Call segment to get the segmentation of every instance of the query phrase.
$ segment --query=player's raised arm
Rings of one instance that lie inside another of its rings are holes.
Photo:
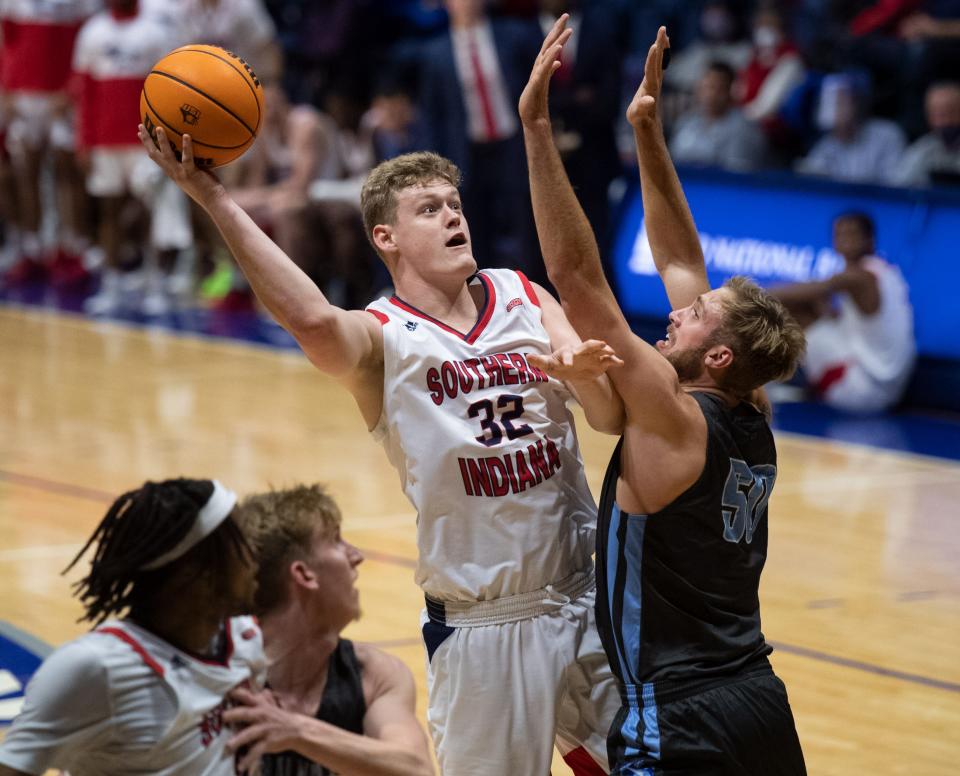
[[[549,80],[558,65],[558,56],[569,35],[564,14],[547,35],[520,102],[520,112],[528,158],[532,202],[540,241],[549,277],[557,289],[566,316],[580,337],[605,341],[625,363],[624,367],[611,369],[609,375],[625,405],[628,425],[637,425],[649,432],[684,445],[692,441],[687,428],[703,431],[703,421],[694,401],[681,391],[677,373],[668,361],[632,332],[604,275],[594,235],[574,193],[553,140],[548,108]]]
[[[653,258],[666,290],[672,309],[688,307],[700,295],[710,290],[701,246],[695,224],[669,153],[658,114],[658,104],[662,83],[665,56],[670,46],[665,27],[660,27],[656,40],[649,50],[645,65],[644,78],[627,110],[627,118],[634,130],[639,168],[645,227]]]
[[[553,140],[548,104],[549,83],[552,75],[559,67],[559,56],[571,33],[566,27],[568,16],[563,14],[547,35],[520,100],[519,109],[528,160],[532,202],[538,235],[548,274],[558,291],[566,315],[581,337],[605,340],[617,350],[618,346],[610,340],[610,333],[615,329],[623,336],[630,331],[603,273],[597,244],[591,228],[574,193]]]
[[[206,211],[216,225],[260,301],[297,340],[310,360],[321,370],[333,376],[349,380],[371,362],[377,362],[382,351],[382,335],[379,324],[373,316],[363,311],[345,311],[330,304],[317,286],[255,223],[232,199],[215,175],[194,165],[191,139],[184,135],[182,161],[176,159],[163,129],[158,127],[156,144],[141,124],[139,131],[141,141],[152,159],[193,199]],[[368,414],[376,416],[379,410],[373,408]]]

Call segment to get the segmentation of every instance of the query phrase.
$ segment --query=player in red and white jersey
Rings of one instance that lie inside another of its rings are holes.
[[[570,390],[578,397],[592,426],[618,434],[622,427],[622,407],[603,371],[619,362],[603,343],[581,343],[554,297],[511,270],[478,271],[458,190],[459,172],[452,163],[433,153],[407,154],[381,164],[369,174],[360,200],[367,234],[392,275],[397,295],[359,311],[335,308],[301,270],[263,233],[214,177],[196,169],[187,135],[182,161],[177,163],[161,128],[155,143],[141,126],[141,140],[149,154],[212,217],[262,303],[297,340],[312,362],[351,391],[369,430],[381,439],[418,514],[419,580],[428,600],[421,621],[428,656],[429,722],[442,772],[458,776],[549,773],[554,742],[578,773],[600,773],[606,766],[606,735],[620,701],[594,623],[593,549],[596,512],[583,473],[571,418],[564,404]],[[538,371],[534,362],[555,352],[568,364],[563,385]]]
[[[384,355],[383,408],[373,433],[399,471],[404,491],[418,512],[419,558],[416,580],[430,597],[447,602],[487,601],[543,588],[589,566],[593,551],[595,506],[585,479],[572,417],[565,403],[572,397],[565,384],[550,379],[527,359],[530,354],[551,354],[550,313],[541,308],[541,294],[548,305],[553,301],[517,271],[490,269],[479,272],[468,283],[483,299],[477,322],[469,332],[459,332],[397,296],[377,300],[368,307],[383,323]]]
[[[108,313],[120,305],[120,256],[122,236],[119,224],[120,211],[130,195],[138,198],[151,210],[150,246],[160,253],[161,270],[169,270],[178,252],[189,247],[192,239],[187,199],[160,175],[141,147],[135,130],[140,120],[139,102],[144,80],[156,62],[177,43],[168,28],[140,9],[137,0],[107,0],[108,9],[95,15],[84,25],[78,37],[73,60],[78,123],[77,139],[78,153],[86,161],[88,194],[100,200],[101,223],[100,240],[106,259],[100,294],[86,301],[88,313]],[[168,308],[162,289],[165,282],[154,267],[148,269],[150,287],[144,303],[144,313],[163,313]]]
[[[227,776],[235,773],[235,757],[225,749],[231,734],[222,721],[227,693],[240,686],[260,687],[265,668],[261,631],[253,618],[236,614],[252,610],[256,571],[251,552],[232,515],[237,497],[214,480],[175,480],[147,484],[118,498],[77,559],[96,541],[96,551],[89,574],[76,588],[95,629],[55,650],[28,683],[24,706],[0,747],[0,776],[43,773],[51,768],[68,769],[73,776],[112,774],[195,774]],[[125,614],[125,619],[105,619]]]
[[[40,277],[50,268],[55,281],[71,282],[82,275],[78,255],[86,246],[86,210],[81,175],[73,156],[74,141],[72,119],[67,91],[71,70],[71,59],[76,37],[83,22],[100,7],[99,0],[1,0],[0,5],[4,44],[3,88],[7,94],[9,109],[7,143],[18,175],[21,260],[7,275],[7,279],[14,282]],[[58,212],[60,225],[59,244],[47,263],[40,236],[42,217],[40,175],[49,151],[57,185]]]

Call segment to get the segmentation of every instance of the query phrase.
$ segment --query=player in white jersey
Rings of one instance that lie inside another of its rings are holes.
[[[87,246],[86,203],[81,174],[74,157],[74,128],[67,91],[71,73],[71,57],[78,32],[83,22],[100,7],[98,0],[0,0],[4,43],[3,88],[6,93],[8,116],[7,144],[17,177],[20,239],[20,261],[5,275],[8,281],[17,282],[41,278],[48,270],[55,283],[69,284],[85,277],[79,256]],[[56,185],[58,245],[48,256],[41,242],[43,213],[41,185],[43,167],[49,163],[52,167]]]
[[[554,741],[580,773],[600,773],[606,766],[605,734],[619,701],[593,622],[594,505],[585,482],[571,419],[565,407],[568,386],[575,389],[592,426],[618,433],[623,411],[602,371],[619,361],[603,343],[580,343],[554,297],[508,270],[477,272],[466,219],[461,210],[456,166],[432,153],[404,155],[376,167],[363,187],[362,206],[367,233],[393,277],[397,295],[363,310],[345,311],[330,305],[322,293],[235,203],[214,176],[196,170],[187,135],[182,162],[176,162],[160,129],[156,145],[141,126],[141,138],[153,158],[211,216],[263,304],[295,337],[316,367],[340,380],[355,398],[369,429],[383,442],[417,511],[420,560],[416,577],[428,597],[422,623],[429,661],[429,721],[442,772],[459,776],[508,773],[541,776],[550,770]],[[561,350],[571,362],[567,387],[540,374],[529,359]]]
[[[124,233],[122,213],[133,197],[149,211],[149,241],[146,234],[134,235],[132,240],[149,244],[146,274],[146,293],[140,306],[145,314],[163,314],[169,310],[168,277],[180,251],[190,248],[193,238],[188,200],[181,191],[161,175],[145,155],[136,135],[143,81],[155,63],[176,45],[170,30],[139,7],[138,0],[107,0],[107,8],[87,21],[81,29],[74,52],[75,95],[78,119],[77,151],[86,160],[88,193],[98,200],[100,214],[99,239],[105,264],[99,293],[85,301],[85,310],[96,315],[112,312],[122,304],[121,255]]]
[[[0,776],[43,773],[51,768],[68,769],[73,776],[148,774],[193,774],[227,776],[235,773],[235,757],[225,749],[230,736],[222,721],[226,695],[239,686],[259,686],[265,667],[261,633],[254,619],[237,614],[252,610],[255,572],[251,551],[232,516],[237,497],[215,481],[181,479],[147,484],[118,498],[74,562],[96,541],[97,545],[89,574],[75,588],[95,629],[63,646],[47,658],[27,686],[24,706],[0,747]],[[126,612],[125,619],[106,619]]]
[[[825,280],[783,286],[772,291],[806,328],[807,350],[803,362],[804,373],[811,386],[830,405],[852,412],[876,412],[888,409],[900,400],[910,380],[916,356],[913,316],[907,285],[898,267],[874,256],[874,220],[865,213],[853,211],[841,214],[834,219],[834,248],[845,260],[845,269]]]

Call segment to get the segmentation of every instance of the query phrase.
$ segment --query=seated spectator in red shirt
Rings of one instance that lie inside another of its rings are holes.
[[[746,116],[752,120],[767,123],[771,122],[792,89],[801,83],[804,73],[804,66],[796,46],[788,39],[785,20],[780,10],[775,5],[764,5],[756,13],[753,20],[753,55],[745,69],[740,73],[737,88],[739,100]]]

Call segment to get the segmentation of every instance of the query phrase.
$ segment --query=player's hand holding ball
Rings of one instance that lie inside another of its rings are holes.
[[[141,96],[141,122],[139,136],[152,159],[192,197],[201,204],[222,189],[216,177],[205,172],[235,160],[253,144],[261,124],[263,111],[263,88],[252,68],[242,59],[218,46],[190,45],[176,49],[156,63],[145,80]]]

